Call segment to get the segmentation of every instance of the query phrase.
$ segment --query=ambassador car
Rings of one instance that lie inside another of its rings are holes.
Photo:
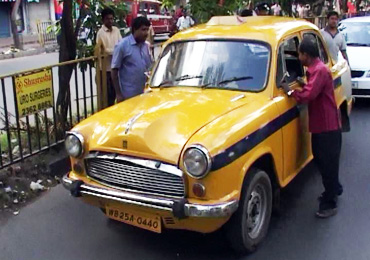
[[[347,44],[347,53],[349,61],[351,67],[352,83],[352,93],[354,97],[370,98],[370,29],[370,19],[369,15],[364,17],[357,17],[346,19],[342,21],[339,26],[339,30],[344,34]]]
[[[155,232],[160,233],[165,229],[180,229],[206,233],[213,232],[223,227],[232,247],[240,252],[253,252],[267,234],[272,210],[278,205],[279,191],[294,179],[297,175],[312,159],[307,113],[307,106],[298,104],[286,95],[281,87],[281,82],[286,81],[294,88],[298,88],[297,77],[305,76],[305,71],[298,59],[298,46],[303,37],[311,37],[320,50],[320,57],[332,72],[337,103],[344,129],[349,130],[349,115],[352,103],[349,65],[344,61],[334,64],[328,54],[328,50],[316,26],[306,21],[279,17],[246,17],[213,17],[208,23],[179,33],[166,42],[146,87],[145,93],[97,113],[76,126],[66,135],[65,146],[71,158],[72,170],[63,179],[64,186],[76,197],[102,210],[109,218]]]

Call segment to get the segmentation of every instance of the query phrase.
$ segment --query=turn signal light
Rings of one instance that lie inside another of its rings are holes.
[[[205,186],[199,183],[195,183],[193,186],[193,192],[195,196],[200,197],[200,198],[205,196],[206,192],[206,188],[204,187]]]
[[[84,173],[84,167],[79,163],[75,163],[73,166],[73,171],[78,174],[80,174],[80,175]]]

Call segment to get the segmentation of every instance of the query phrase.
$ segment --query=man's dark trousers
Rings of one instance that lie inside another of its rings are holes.
[[[320,209],[324,210],[331,208],[336,208],[337,198],[338,194],[341,194],[342,190],[342,187],[339,181],[339,163],[341,148],[342,141],[342,137],[341,130],[337,130],[328,132],[312,134],[312,150],[315,162],[321,174],[322,178],[323,185],[325,190],[321,199],[320,205]]]

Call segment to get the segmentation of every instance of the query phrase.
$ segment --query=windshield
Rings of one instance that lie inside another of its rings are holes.
[[[349,45],[370,46],[370,23],[366,22],[355,22],[351,23],[342,23],[339,28],[339,29],[344,35],[348,46]]]
[[[199,41],[181,42],[173,43],[166,47],[163,52],[151,82],[152,87],[163,87],[184,86],[212,88],[242,90],[243,91],[259,91],[263,89],[266,83],[268,72],[269,56],[270,50],[265,44],[254,42],[230,41],[208,41]]]

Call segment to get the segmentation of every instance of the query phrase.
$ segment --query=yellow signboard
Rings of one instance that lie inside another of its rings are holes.
[[[52,107],[54,103],[52,85],[52,74],[51,69],[43,71],[24,76],[16,77],[15,80],[17,101],[19,116],[22,117],[33,114],[39,111]]]

